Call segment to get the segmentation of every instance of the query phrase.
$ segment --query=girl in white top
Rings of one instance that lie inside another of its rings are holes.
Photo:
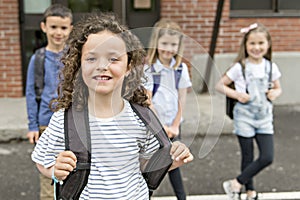
[[[253,177],[273,162],[274,153],[273,146],[273,108],[272,101],[279,97],[282,92],[279,79],[281,74],[276,64],[271,61],[272,47],[271,37],[267,29],[261,24],[256,23],[240,30],[244,35],[241,44],[239,53],[234,64],[219,81],[216,86],[217,90],[230,97],[238,100],[233,110],[234,130],[240,144],[242,159],[241,165],[242,172],[235,179],[223,182],[223,186],[225,191],[231,199],[240,199],[242,185],[245,185],[247,196],[247,200],[258,199],[258,196],[253,184]],[[259,151],[259,158],[254,161],[254,156],[253,141],[256,141]],[[235,90],[227,86],[234,82]]]
[[[116,20],[112,14],[93,14],[84,19],[74,27],[68,42],[69,48],[63,59],[64,66],[63,77],[59,90],[59,98],[50,105],[56,111],[51,120],[49,126],[39,140],[32,154],[33,159],[41,173],[49,177],[53,174],[58,180],[65,180],[76,166],[76,157],[73,152],[64,150],[64,110],[71,105],[79,110],[87,105],[89,112],[89,123],[91,135],[91,170],[87,184],[81,194],[79,199],[149,199],[148,188],[140,169],[139,158],[151,156],[159,146],[155,136],[147,134],[145,125],[133,111],[129,102],[134,102],[147,107],[147,98],[145,90],[141,89],[141,82],[143,75],[143,62],[145,54],[142,46],[137,38]],[[173,142],[170,154],[175,158],[170,170],[193,160],[193,156],[185,145],[179,142]]]

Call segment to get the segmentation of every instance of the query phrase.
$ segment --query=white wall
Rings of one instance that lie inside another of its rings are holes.
[[[282,75],[281,79],[280,79],[283,91],[283,94],[273,103],[278,105],[293,104],[300,104],[300,86],[298,86],[300,77],[300,65],[299,67],[300,59],[300,52],[274,52],[273,55],[273,61],[278,65]],[[214,61],[212,66],[210,80],[208,85],[210,94],[215,94],[214,87],[216,83],[220,77],[231,65],[236,55],[237,54],[231,53],[229,54],[216,54],[214,57]],[[194,91],[199,92],[201,88],[206,69],[208,55],[195,55],[191,61],[192,67],[192,79],[193,87]]]

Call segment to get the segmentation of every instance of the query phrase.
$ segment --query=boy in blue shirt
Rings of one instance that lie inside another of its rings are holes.
[[[48,124],[53,113],[49,107],[50,100],[57,98],[58,77],[60,69],[62,68],[62,64],[60,60],[67,39],[72,29],[72,21],[73,19],[71,10],[66,7],[59,4],[55,4],[48,7],[44,13],[43,21],[40,24],[42,31],[46,34],[47,42],[44,53],[44,61],[43,66],[35,66],[36,52],[31,58],[28,66],[26,88],[26,97],[28,120],[28,130],[27,137],[30,143],[35,143],[39,138],[40,134],[44,131]],[[40,184],[41,188],[40,195],[40,200],[53,200],[53,188],[51,185],[51,180],[40,174]],[[37,95],[35,90],[36,86],[35,81],[35,67],[44,67],[43,88],[40,99],[41,100],[37,100]]]

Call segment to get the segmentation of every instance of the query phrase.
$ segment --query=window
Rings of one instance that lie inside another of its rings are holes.
[[[112,2],[111,0],[68,0],[68,4],[73,13],[82,13],[95,11],[99,10],[104,11],[112,11],[113,7]]]
[[[246,0],[231,0],[230,3],[230,17],[299,17],[300,15],[300,1],[298,0],[250,0],[252,1]]]

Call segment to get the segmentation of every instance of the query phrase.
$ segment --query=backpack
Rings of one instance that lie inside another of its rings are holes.
[[[36,98],[37,103],[40,104],[41,98],[42,93],[44,88],[44,70],[45,52],[45,47],[44,47],[37,49],[35,52],[34,70],[34,79],[35,79],[34,83]],[[38,105],[38,108],[40,107]]]
[[[88,115],[88,111],[86,105],[83,111],[77,111],[71,106],[69,109],[65,110],[64,117],[65,145],[65,150],[69,150],[73,151],[77,158],[77,162],[76,167],[63,182],[63,184],[55,183],[55,189],[56,199],[61,200],[74,200],[78,199],[88,181],[88,177],[90,173],[91,157],[91,141]],[[170,155],[171,143],[161,123],[151,109],[139,105],[135,103],[130,103],[133,110],[140,118],[146,126],[155,136],[159,142],[160,147],[153,155],[148,162],[141,163],[142,174],[148,186],[150,192],[156,189],[159,185],[168,171],[173,162]]]
[[[161,74],[155,71],[154,67],[155,66],[151,65],[151,71],[153,79],[154,86],[153,84],[152,98],[154,96],[158,89],[158,88],[160,85]],[[181,77],[182,71],[182,63],[181,63],[178,68],[174,70],[175,82],[176,89],[178,90],[179,82]]]
[[[226,115],[231,119],[233,119],[233,111],[234,107],[237,102],[237,99],[234,99],[230,97],[226,96]],[[269,91],[272,87],[272,65],[271,61],[268,60],[270,64],[270,68],[268,82],[268,89]],[[243,62],[239,62],[239,63],[241,66],[242,73],[244,80],[246,80],[245,73],[245,68],[244,64],[241,63]],[[233,89],[235,89],[234,82],[227,86]],[[248,93],[247,86],[246,88],[246,93]]]

